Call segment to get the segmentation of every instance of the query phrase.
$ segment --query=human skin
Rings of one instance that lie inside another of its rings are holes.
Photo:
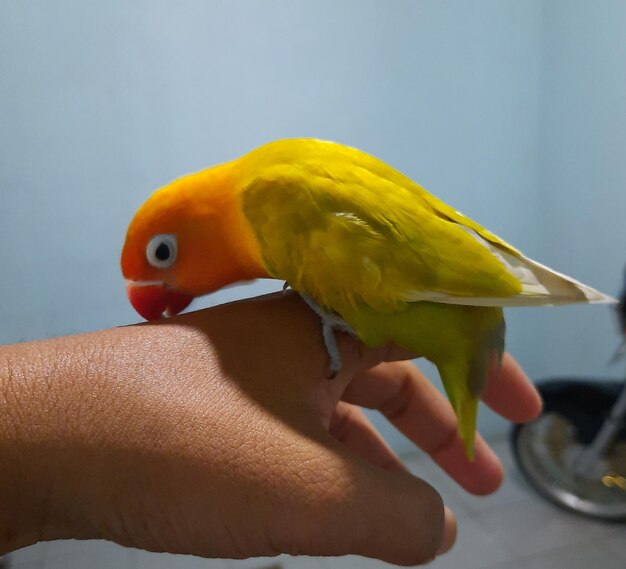
[[[293,293],[234,303],[157,322],[0,348],[0,554],[40,541],[66,538],[103,539],[148,550],[232,558],[280,554],[332,555],[359,554],[403,565],[424,563],[453,546],[456,522],[433,487],[409,473],[368,421],[360,407],[378,409],[468,491],[483,495],[497,490],[503,475],[499,461],[481,437],[477,437],[475,461],[468,463],[456,431],[456,419],[447,401],[409,361],[411,355],[391,346],[369,349],[343,333],[337,336],[344,367],[336,378],[327,380],[328,361],[321,339],[319,321]],[[529,421],[541,411],[537,393],[514,360],[506,355],[499,376],[491,375],[483,399],[491,408],[513,421]]]

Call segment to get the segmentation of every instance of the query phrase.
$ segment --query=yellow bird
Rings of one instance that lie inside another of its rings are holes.
[[[531,260],[503,240],[425,191],[422,187],[378,159],[356,149],[310,138],[273,141],[235,160],[176,180],[153,194],[137,212],[128,229],[121,262],[130,302],[147,320],[182,311],[195,296],[207,294],[233,282],[268,277],[284,280],[323,318],[323,333],[333,373],[340,367],[333,329],[349,330],[370,347],[392,342],[435,363],[457,417],[468,457],[472,458],[478,401],[486,380],[489,366],[498,364],[504,349],[505,328],[502,307],[607,302],[614,299]]]

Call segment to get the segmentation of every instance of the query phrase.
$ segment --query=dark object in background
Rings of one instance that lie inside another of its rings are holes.
[[[538,382],[537,387],[544,401],[544,411],[538,419],[529,423],[514,426],[511,433],[511,443],[514,457],[518,467],[526,479],[544,498],[561,507],[583,515],[614,522],[626,522],[626,422],[624,418],[624,406],[626,402],[626,388],[623,383],[612,380],[573,378],[555,378]]]
[[[542,496],[560,506],[583,515],[614,522],[626,522],[626,380],[620,381],[569,376],[540,381],[537,387],[544,401],[544,412],[535,420],[512,428],[511,443],[514,457],[521,472]],[[621,344],[612,361],[620,361],[626,353],[626,271],[622,291],[616,310],[623,339]]]
[[[555,378],[540,381],[535,385],[541,394],[544,401],[544,413],[557,413],[572,425],[572,436],[581,444],[585,446],[590,445],[600,430],[610,411],[623,388],[623,384],[615,381],[596,378],[577,378],[573,379]],[[626,424],[623,424],[615,437],[620,440],[626,441]]]

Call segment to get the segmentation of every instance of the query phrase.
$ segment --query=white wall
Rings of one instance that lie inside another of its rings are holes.
[[[102,328],[137,320],[125,297],[117,261],[127,224],[137,206],[157,187],[184,173],[230,159],[267,140],[288,136],[316,136],[355,145],[384,159],[539,260],[550,262],[610,292],[615,288],[622,259],[598,254],[597,244],[607,244],[612,229],[596,216],[612,208],[604,207],[608,194],[596,202],[580,183],[566,208],[559,204],[572,176],[557,159],[570,112],[580,116],[575,99],[568,109],[560,109],[559,72],[577,87],[586,82],[570,62],[570,52],[586,57],[583,67],[604,83],[593,95],[616,104],[623,84],[596,69],[595,59],[620,55],[593,43],[598,29],[588,30],[591,53],[575,45],[560,17],[569,3],[505,0],[464,1],[332,0],[243,2],[215,1],[113,1],[102,3],[33,1],[0,3],[0,244],[0,343]],[[572,325],[567,308],[544,315],[536,310],[509,312],[509,346],[534,376],[556,361],[564,372],[581,344],[570,344]],[[601,186],[615,188],[624,177],[617,150],[607,143],[595,150],[593,168],[606,171]],[[199,306],[276,287],[268,283],[220,292]],[[606,326],[603,308],[584,310],[590,337]],[[587,242],[570,228],[585,218],[585,234],[602,235],[602,241]],[[504,424],[483,413],[482,424],[488,433],[502,430]],[[597,141],[607,134],[588,122],[585,138]],[[556,245],[576,239],[577,261]],[[563,356],[552,361],[554,338],[563,338]],[[604,151],[612,149],[615,162],[603,162]],[[594,16],[600,28],[612,13]],[[559,233],[549,235],[556,214]],[[392,438],[398,448],[406,448],[400,438]],[[617,22],[605,23],[617,33]]]

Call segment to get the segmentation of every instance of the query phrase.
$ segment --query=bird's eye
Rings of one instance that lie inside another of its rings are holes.
[[[176,236],[171,234],[161,234],[153,237],[148,243],[146,251],[146,256],[149,264],[156,268],[167,268],[173,265],[176,259],[177,253],[177,243]]]

